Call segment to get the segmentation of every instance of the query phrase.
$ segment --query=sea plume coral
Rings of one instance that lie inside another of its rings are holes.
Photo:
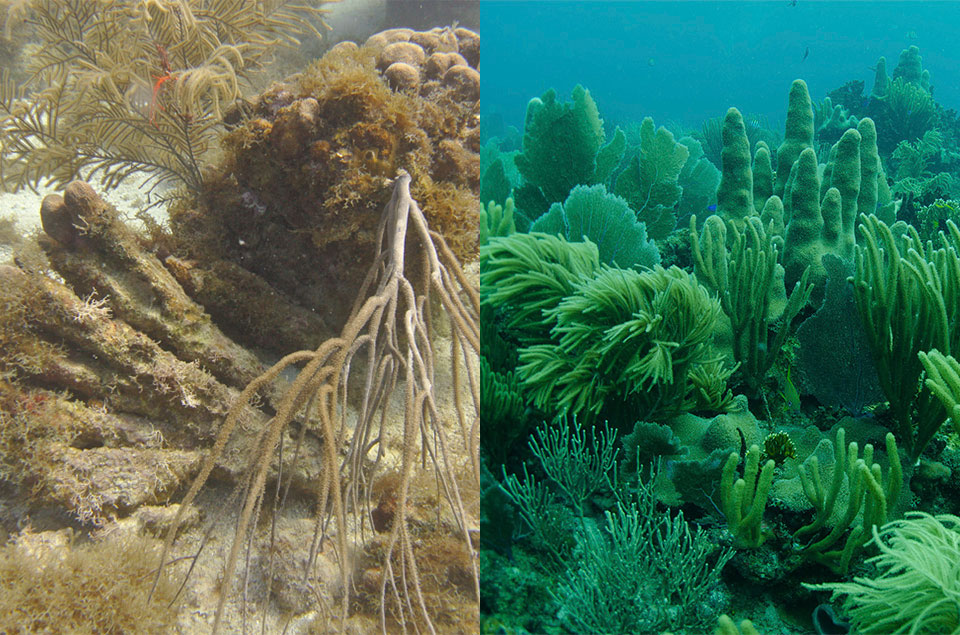
[[[923,512],[908,512],[905,519],[894,521],[883,526],[881,530],[873,529],[873,541],[882,553],[869,559],[881,571],[877,577],[856,577],[853,582],[804,585],[807,589],[832,591],[832,599],[845,594],[843,605],[857,632],[868,634],[903,633],[955,633],[960,626],[960,613],[957,608],[960,592],[960,518],[952,515],[933,516]]]
[[[713,334],[720,311],[719,303],[690,274],[675,267],[667,269],[658,266],[644,273],[604,267],[591,279],[584,280],[554,308],[545,310],[543,315],[554,322],[552,343],[533,345],[520,349],[518,372],[537,407],[550,410],[599,415],[613,404],[635,421],[637,417],[656,419],[692,409],[698,404],[693,368],[715,360],[711,345]]]
[[[202,187],[205,156],[218,133],[224,107],[240,97],[243,84],[268,61],[275,46],[295,43],[294,35],[316,31],[310,20],[322,16],[322,9],[285,0],[221,0],[212,5],[198,0],[106,0],[94,3],[81,0],[30,0],[24,9],[27,25],[35,30],[40,45],[28,64],[32,79],[19,87],[5,71],[0,82],[0,135],[5,140],[0,158],[0,185],[6,188],[34,187],[45,179],[61,186],[77,178],[83,170],[86,176],[99,173],[108,189],[136,170],[150,174],[156,182],[183,185],[196,192]]]
[[[245,388],[218,432],[217,439],[183,501],[181,510],[193,503],[235,436],[242,433],[242,416],[251,398],[290,366],[303,363],[303,368],[276,406],[276,413],[243,453],[246,475],[239,488],[241,509],[223,577],[232,585],[242,547],[258,542],[257,521],[265,507],[277,510],[284,505],[279,484],[271,496],[266,481],[286,429],[301,416],[314,422],[324,440],[315,529],[304,575],[314,575],[319,549],[333,535],[340,567],[340,587],[326,592],[340,594],[338,614],[341,627],[349,614],[353,572],[348,554],[366,527],[369,477],[383,459],[387,423],[395,388],[402,388],[402,448],[395,504],[375,583],[364,586],[379,588],[381,624],[386,631],[387,610],[403,628],[411,621],[432,631],[434,617],[429,610],[423,587],[430,583],[419,572],[424,558],[415,556],[411,483],[424,463],[442,484],[434,505],[445,509],[443,526],[461,553],[472,554],[469,491],[479,491],[479,380],[473,358],[479,351],[479,298],[440,235],[430,230],[423,213],[410,193],[411,176],[402,171],[396,180],[377,232],[377,250],[350,316],[339,336],[326,340],[315,350],[288,354]],[[441,415],[432,309],[435,300],[449,319],[452,345],[448,362],[454,415]],[[417,290],[406,275],[409,238],[415,238],[425,262],[425,283]],[[479,577],[472,559],[464,558],[469,564],[464,585],[473,602],[479,603]],[[181,511],[167,533],[163,555],[165,563],[185,511]],[[351,421],[347,406],[355,389],[361,388],[359,414]],[[217,606],[214,631],[221,626],[228,593],[223,593]],[[273,535],[265,537],[270,549],[274,548]]]

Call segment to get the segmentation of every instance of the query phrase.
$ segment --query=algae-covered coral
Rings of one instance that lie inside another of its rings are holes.
[[[468,50],[474,38],[466,29],[438,31],[420,35],[398,28],[362,47],[343,42],[295,78],[271,86],[262,96],[232,112],[240,121],[225,138],[225,156],[205,194],[196,204],[179,207],[171,213],[176,256],[194,261],[191,277],[222,261],[242,266],[334,325],[342,324],[353,302],[351,289],[361,282],[364,269],[357,264],[369,261],[376,241],[380,210],[390,197],[383,183],[402,167],[412,175],[411,193],[423,206],[431,226],[442,234],[460,261],[475,259],[479,213],[478,73],[457,50]],[[390,70],[405,66],[416,81],[390,88]],[[228,299],[217,293],[204,301],[214,312]]]
[[[169,604],[176,596],[176,585],[165,575],[159,587],[158,602],[152,603],[147,599],[152,571],[159,559],[156,542],[145,538],[105,538],[91,544],[70,544],[70,532],[65,532],[45,541],[35,534],[24,534],[17,543],[4,546],[0,551],[0,582],[4,589],[0,602],[0,628],[6,633],[71,632],[127,633],[132,632],[154,633],[169,632],[175,626],[176,610]]]

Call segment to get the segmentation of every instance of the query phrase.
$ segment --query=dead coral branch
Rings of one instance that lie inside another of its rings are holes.
[[[352,312],[339,337],[326,340],[318,349],[290,354],[248,385],[225,421],[166,538],[162,561],[166,562],[183,513],[206,482],[253,395],[292,364],[306,362],[272,418],[246,453],[250,476],[243,491],[243,502],[230,554],[224,566],[224,582],[231,586],[242,545],[254,543],[256,520],[263,504],[268,471],[285,429],[298,415],[318,424],[325,452],[315,533],[308,564],[308,576],[332,519],[335,524],[335,543],[341,574],[341,621],[347,617],[351,590],[350,547],[358,544],[369,508],[367,479],[383,457],[383,440],[390,423],[387,412],[394,395],[403,394],[403,447],[396,510],[383,562],[380,586],[382,628],[386,631],[386,607],[389,601],[400,624],[410,621],[430,632],[435,631],[423,593],[409,525],[411,478],[419,463],[432,465],[448,508],[469,553],[471,524],[457,474],[470,473],[470,490],[479,486],[479,387],[475,357],[479,352],[479,297],[440,235],[430,230],[421,210],[410,194],[411,176],[401,171],[380,223],[377,252]],[[446,426],[440,411],[435,370],[433,295],[450,321],[452,391],[458,421]],[[415,244],[421,249],[423,278],[416,286],[408,277],[408,250]],[[222,621],[227,592],[220,595],[214,626],[215,633]],[[356,422],[348,422],[348,403],[359,403]],[[351,384],[363,386],[359,401],[348,398]],[[473,562],[474,599],[479,602],[478,572]],[[469,466],[458,465],[455,456],[467,456]],[[463,404],[460,394],[466,387],[471,403]],[[348,513],[356,520],[348,531]],[[339,456],[340,447],[348,448],[344,457]]]

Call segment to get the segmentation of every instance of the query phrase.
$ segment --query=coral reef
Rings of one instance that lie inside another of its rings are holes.
[[[68,511],[84,526],[112,525],[144,506],[165,503],[194,478],[194,485],[167,535],[172,539],[188,514],[200,484],[208,478],[243,488],[251,473],[249,453],[257,450],[272,419],[249,400],[256,396],[264,408],[289,412],[297,400],[275,391],[281,364],[264,376],[256,358],[223,335],[153,254],[143,250],[115,213],[85,183],[73,183],[57,203],[81,230],[67,245],[43,235],[40,241],[47,253],[23,251],[20,267],[0,266],[3,307],[0,340],[3,357],[0,411],[0,473],[8,482],[29,491],[34,505],[46,502]],[[469,565],[420,585],[416,562],[424,563],[424,575],[436,576],[433,548],[418,546],[414,558],[397,560],[397,600],[379,596],[398,622],[453,619],[434,602],[440,595],[461,607],[477,600]],[[259,466],[261,484],[284,477],[284,490],[294,496],[315,496],[317,483],[330,477],[320,466],[340,461],[335,443],[321,443],[319,431],[277,429],[276,423]],[[449,489],[472,479],[470,455],[478,446],[479,426],[469,413],[449,416],[432,386],[453,381],[448,390],[463,392],[460,381],[474,387],[461,397],[477,399],[476,371],[470,367],[453,370],[453,379],[433,377],[433,361],[424,372],[421,402],[433,413],[429,421],[448,427],[447,461],[438,459]],[[469,285],[449,249],[429,230],[418,207],[410,223],[420,235],[414,245],[440,241],[431,261],[442,284],[432,292],[452,312],[449,330],[464,337],[454,348],[452,363],[458,366],[469,360],[464,351],[479,349],[478,335],[468,314],[477,308],[467,286],[451,291],[446,285]],[[409,492],[415,454],[413,424],[408,422],[392,539],[381,550],[386,562],[410,548],[406,518],[422,518],[406,510],[436,504],[443,496]],[[460,553],[469,563],[470,485],[456,497],[451,517],[441,523],[412,520],[419,535],[449,538],[443,553]],[[387,414],[377,410],[390,404],[390,388],[403,380],[378,373],[378,384],[366,389],[376,396],[365,416],[378,418],[382,439]],[[404,342],[417,342],[417,357],[432,361],[433,328],[422,321],[403,334]],[[413,616],[398,609],[407,593],[425,594],[431,608]],[[368,478],[375,470],[363,460],[370,447],[358,444],[345,460]],[[374,299],[359,314],[392,320],[406,311],[381,309]],[[345,394],[329,403],[328,417],[347,417],[346,404],[356,401]],[[366,494],[357,472],[347,490],[352,510]],[[346,550],[348,532],[340,500],[339,552]],[[364,353],[364,347],[347,345],[340,358],[349,370],[354,353]],[[386,283],[380,294],[414,289],[403,277],[403,285]],[[270,441],[298,450],[275,457]],[[374,422],[369,419],[357,443],[367,444]],[[447,580],[456,578],[463,589],[448,596]],[[68,284],[53,280],[42,267],[54,267]],[[391,247],[405,244],[405,234],[391,234]],[[321,429],[330,440],[344,424]],[[423,294],[414,306],[434,310]],[[85,301],[77,296],[74,288],[91,289]],[[319,348],[324,351],[342,340],[334,337]],[[355,360],[352,367],[363,368],[376,361]],[[202,449],[215,441],[217,452],[208,454]],[[378,365],[399,372],[403,364]],[[381,333],[396,333],[389,321]],[[403,272],[402,261],[389,271]],[[341,563],[344,577],[354,574]],[[396,340],[386,351],[402,347]],[[295,354],[288,361],[305,359]]]
[[[956,113],[936,103],[916,46],[904,50],[891,78],[881,58],[872,95],[856,80],[814,102],[801,79],[791,85],[783,144],[749,136],[754,125],[735,109],[703,126],[701,143],[653,129],[652,120],[618,122],[626,138],[624,157],[605,180],[591,182],[621,143],[599,135],[600,113],[588,92],[579,88],[572,104],[559,104],[552,92],[530,103],[521,152],[505,130],[484,147],[484,190],[499,204],[516,195],[512,226],[493,206],[481,259],[484,364],[497,372],[493,398],[480,407],[485,427],[496,434],[482,449],[484,530],[492,534],[481,553],[484,628],[518,632],[662,630],[684,605],[677,588],[659,588],[631,529],[657,523],[663,508],[639,510],[622,502],[644,487],[647,465],[662,465],[649,487],[657,502],[702,528],[716,544],[736,551],[721,575],[731,592],[719,588],[699,605],[718,614],[732,598],[731,617],[721,617],[716,633],[795,632],[875,632],[956,629],[950,589],[930,563],[954,557],[955,518],[895,521],[909,510],[959,513],[960,452],[958,448],[957,277],[956,178],[960,145]],[[725,312],[710,326],[714,355],[687,374],[688,379],[734,373],[709,389],[717,398],[687,411],[689,393],[667,391],[632,371],[645,366],[647,345],[665,360],[682,351],[683,343],[661,331],[675,318],[693,325],[707,309],[621,302],[663,272],[626,266],[604,211],[600,187],[624,197],[630,210],[640,211],[648,193],[666,193],[653,216],[637,215],[666,263],[692,270]],[[645,403],[610,377],[630,377],[654,403]],[[567,193],[591,193],[593,205],[570,209]],[[542,189],[571,176],[559,197],[548,201]],[[617,457],[611,458],[611,432],[627,432]],[[691,215],[679,231],[660,220]],[[834,591],[833,607],[810,589]],[[669,532],[664,526],[649,546],[662,546]],[[537,209],[530,234],[525,209]],[[549,142],[532,151],[541,132]],[[721,169],[711,173],[705,152]]]
[[[677,588],[656,588],[657,572],[644,569],[646,554],[632,550],[639,528],[657,524],[660,512],[623,503],[645,493],[706,531],[717,544],[736,550],[722,576],[736,593],[705,596],[700,606],[719,614],[730,595],[746,632],[846,632],[845,616],[859,629],[909,628],[887,616],[874,625],[865,604],[898,597],[885,578],[920,579],[906,568],[867,580],[872,536],[909,509],[957,511],[958,451],[955,428],[960,381],[956,355],[958,229],[951,217],[957,150],[954,117],[935,103],[916,48],[905,50],[891,80],[881,63],[873,96],[864,99],[862,83],[852,82],[815,106],[804,81],[791,85],[783,144],[749,138],[751,126],[735,107],[703,127],[703,143],[654,130],[652,120],[623,123],[626,156],[605,180],[593,183],[619,145],[619,131],[605,147],[595,102],[580,88],[572,104],[558,104],[552,91],[530,105],[520,154],[503,138],[485,147],[484,191],[530,205],[556,203],[528,227],[519,202],[509,229],[501,222],[505,211],[492,207],[480,261],[485,365],[495,369],[494,397],[481,405],[481,416],[496,439],[482,447],[484,531],[491,531],[490,553],[481,549],[482,610],[490,627],[541,632],[662,630],[684,605]],[[620,194],[672,269],[631,264],[618,241],[633,231],[621,204],[612,223],[603,192]],[[814,587],[852,596],[837,612],[798,585],[839,574],[857,579]],[[714,308],[681,299],[692,267]],[[680,325],[693,331],[708,312],[716,316],[694,348]],[[566,201],[548,201],[542,187],[559,184]],[[717,633],[739,633],[732,618],[723,616]],[[688,214],[684,230],[661,220]],[[663,526],[651,546],[664,546],[670,532]],[[949,540],[929,551],[953,556]],[[659,464],[658,476],[645,483],[645,470]],[[705,152],[716,157],[720,171],[709,170]],[[936,583],[920,590],[936,601]],[[637,213],[656,198],[654,214]],[[522,168],[519,175],[506,170],[513,159]],[[613,432],[623,447],[612,457]],[[549,601],[534,590],[550,589]]]

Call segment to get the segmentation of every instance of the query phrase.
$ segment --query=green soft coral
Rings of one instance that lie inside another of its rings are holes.
[[[851,582],[804,585],[807,589],[832,591],[831,599],[844,595],[843,608],[851,620],[855,632],[870,635],[933,633],[957,633],[960,627],[960,518],[952,515],[932,516],[923,512],[907,512],[906,518],[886,524],[879,532],[873,528],[873,541],[880,550],[880,554],[867,560],[880,572],[874,577],[858,576]]]
[[[558,234],[570,241],[578,242],[586,239],[596,244],[599,251],[600,262],[625,268],[636,266],[652,267],[660,262],[660,255],[655,243],[647,239],[647,231],[644,223],[638,221],[634,213],[623,198],[607,192],[604,185],[578,186],[573,189],[563,204],[554,203],[549,211],[531,224],[531,231],[554,235]]]
[[[950,220],[956,223],[960,223],[960,200],[938,198],[932,204],[924,206],[917,211],[917,215],[920,225],[918,232],[923,240],[934,240],[940,232],[946,230],[946,221]]]
[[[812,454],[798,469],[804,493],[817,512],[813,521],[797,530],[793,537],[798,540],[804,536],[814,536],[804,548],[803,553],[806,558],[822,563],[842,573],[847,573],[853,553],[868,542],[873,529],[887,521],[895,509],[903,486],[903,473],[894,436],[888,432],[885,438],[885,452],[889,467],[884,480],[881,466],[874,462],[874,447],[869,443],[864,446],[862,458],[858,454],[858,443],[845,443],[845,428],[839,427],[836,433],[836,441],[833,445],[834,457],[832,469],[822,474],[816,453]],[[842,549],[832,549],[845,536]],[[827,473],[831,475],[829,484],[824,488]]]
[[[903,196],[911,196],[918,201],[927,202],[936,197],[948,197],[957,191],[957,179],[948,172],[933,172],[929,167],[940,162],[944,144],[943,136],[937,130],[927,130],[921,139],[913,143],[902,141],[898,144],[892,155],[896,166],[895,181],[892,189],[894,193]]]
[[[673,135],[663,127],[655,128],[652,118],[646,117],[640,127],[640,152],[632,158],[626,170],[618,176],[614,190],[616,194],[624,198],[637,213],[639,220],[645,222],[650,236],[657,239],[663,239],[672,232],[676,225],[675,208],[681,197],[682,188],[677,182],[690,153],[687,147],[675,141]]]
[[[955,429],[960,435],[960,363],[952,356],[944,354],[936,350],[932,350],[928,353],[920,352],[918,356],[927,373],[925,384],[941,402],[951,419]]]
[[[760,446],[752,445],[746,454],[743,478],[736,478],[736,469],[740,461],[740,455],[735,452],[729,454],[722,471],[720,492],[722,509],[730,531],[735,536],[735,545],[745,548],[755,548],[760,546],[770,535],[762,529],[762,517],[773,480],[775,462],[768,459],[760,469]]]
[[[571,243],[560,237],[537,233],[516,233],[505,237],[494,237],[480,248],[480,274],[482,302],[499,309],[505,317],[505,325],[519,341],[526,343],[539,343],[551,341],[549,332],[553,325],[552,319],[545,315],[545,311],[556,307],[563,298],[573,293],[578,282],[585,277],[590,277],[600,268],[597,246],[589,242]]]
[[[493,370],[485,357],[480,356],[480,411],[482,431],[481,444],[494,463],[503,463],[512,445],[519,439],[527,435],[527,423],[525,405],[514,371],[502,373]]]
[[[619,128],[610,143],[604,147],[605,135],[598,109],[588,90],[578,85],[573,90],[573,104],[558,102],[554,89],[547,90],[541,98],[534,98],[529,102],[526,115],[522,151],[514,159],[527,185],[536,189],[547,204],[564,200],[572,188],[580,184],[605,183],[624,152],[625,138]]]
[[[699,391],[691,376],[694,367],[716,361],[711,342],[720,308],[716,300],[688,273],[675,267],[666,270],[658,266],[644,273],[603,267],[597,275],[578,284],[574,292],[543,314],[555,323],[551,331],[554,341],[520,349],[518,372],[535,405],[545,410],[629,418],[631,423],[639,417],[655,420],[697,407]]]
[[[880,384],[888,401],[897,436],[911,460],[916,460],[947,417],[943,406],[920,380],[924,370],[918,354],[930,350],[953,351],[960,349],[960,230],[954,222],[947,221],[949,236],[942,234],[939,248],[932,241],[924,244],[914,228],[907,226],[907,234],[898,240],[888,226],[874,216],[860,215],[861,243],[856,246],[856,269],[853,278],[855,299],[877,368]]]
[[[690,218],[691,240],[697,278],[719,297],[723,311],[730,320],[733,333],[733,353],[751,393],[758,394],[765,377],[780,352],[787,337],[794,329],[793,320],[809,299],[812,287],[808,282],[809,268],[803,271],[780,315],[771,310],[774,297],[784,295],[782,269],[779,264],[779,242],[756,216],[742,219],[742,231],[733,220],[726,222],[717,215],[708,218],[699,234],[696,228],[696,217]],[[771,340],[770,324],[779,317],[780,325]],[[732,240],[726,240],[729,230]]]
[[[514,218],[515,206],[512,198],[507,198],[504,205],[500,205],[491,199],[485,209],[481,207],[479,229],[479,245],[486,245],[492,236],[507,236],[517,231]]]

